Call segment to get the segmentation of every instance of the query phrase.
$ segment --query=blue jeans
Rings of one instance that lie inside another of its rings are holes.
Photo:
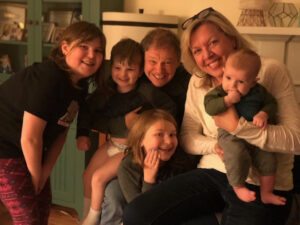
[[[238,199],[229,183],[225,174],[213,169],[196,169],[174,177],[162,183],[135,199],[125,207],[123,218],[123,225],[163,225],[167,224],[178,225],[188,224],[189,225],[217,225],[218,223],[213,212],[223,209],[224,203],[223,198],[226,202],[221,223],[223,225],[283,225],[288,215],[291,202],[291,192],[277,192],[275,193],[287,198],[287,202],[285,206],[266,205],[260,202],[259,187],[251,185],[249,188],[256,190],[257,200],[250,203],[243,202]]]
[[[105,189],[104,200],[103,205],[102,203],[101,223],[99,224],[104,225],[120,225],[122,221],[123,211],[124,208],[127,203],[126,202],[125,198],[124,198],[117,178],[113,178],[107,185]]]

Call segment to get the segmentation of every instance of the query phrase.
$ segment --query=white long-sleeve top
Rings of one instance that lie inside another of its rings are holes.
[[[262,62],[262,67],[258,75],[260,83],[277,99],[278,105],[278,123],[275,125],[268,125],[267,129],[263,131],[261,128],[255,126],[250,122],[241,117],[237,129],[231,133],[238,137],[244,139],[251,144],[255,145],[262,149],[275,153],[277,160],[277,167],[275,187],[276,190],[290,190],[293,188],[292,173],[294,154],[300,154],[300,113],[299,106],[296,100],[294,88],[287,70],[283,64],[275,60],[266,58],[261,58]],[[191,154],[198,154],[203,155],[198,165],[199,168],[212,168],[225,173],[225,168],[224,164],[215,151],[215,145],[217,142],[217,128],[212,117],[205,112],[204,105],[204,95],[214,87],[207,87],[199,85],[201,79],[194,74],[190,81],[188,89],[184,116],[182,124],[180,138],[181,144],[186,151]],[[251,168],[247,182],[254,184],[259,185],[258,172]]]

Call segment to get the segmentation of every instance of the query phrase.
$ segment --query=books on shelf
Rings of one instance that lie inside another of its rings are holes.
[[[52,34],[53,35],[55,28],[55,24],[52,22],[43,22],[42,27],[42,41],[45,42],[50,42],[51,38]]]

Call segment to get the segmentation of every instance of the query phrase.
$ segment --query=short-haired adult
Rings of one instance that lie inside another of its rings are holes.
[[[145,59],[144,74],[142,78],[150,82],[156,87],[167,94],[177,105],[177,123],[180,125],[182,121],[187,90],[189,81],[191,76],[184,68],[180,62],[181,54],[180,43],[178,37],[170,30],[162,28],[155,28],[147,33],[141,42],[143,48],[145,53]],[[105,191],[104,202],[102,207],[101,224],[104,225],[116,225],[120,224],[123,212],[123,208],[127,204],[123,196],[117,179],[112,179],[106,187]],[[126,117],[118,118],[111,122],[116,123],[116,127],[120,127],[120,123],[124,126],[130,127],[139,116],[138,109],[126,115]],[[195,163],[198,157],[191,157],[191,163]]]
[[[181,129],[181,144],[188,153],[203,155],[197,169],[175,177],[159,185],[132,201],[125,209],[123,219],[124,225],[159,224],[180,224],[195,217],[200,218],[197,222],[188,224],[218,224],[213,213],[216,207],[223,204],[222,200],[218,202],[213,198],[218,193],[226,203],[221,221],[221,225],[261,225],[276,224],[284,225],[290,209],[293,189],[292,172],[294,154],[299,153],[300,145],[300,113],[293,86],[287,70],[283,64],[275,60],[261,57],[262,67],[258,76],[259,80],[276,99],[278,103],[278,124],[269,126],[263,131],[242,117],[239,119],[234,108],[230,108],[220,117],[216,116],[213,120],[205,111],[203,102],[205,94],[214,87],[222,83],[223,69],[228,55],[236,49],[250,47],[249,43],[242,37],[231,23],[220,13],[211,8],[207,8],[184,22],[182,26],[184,30],[182,36],[181,43],[184,67],[192,74],[188,89],[184,116]],[[276,181],[274,191],[277,195],[284,196],[287,200],[285,206],[279,206],[263,204],[260,200],[258,176],[254,168],[250,173],[247,182],[247,187],[256,193],[256,200],[248,203],[241,201],[235,194],[227,179],[224,164],[221,158],[222,151],[217,144],[217,126],[222,128],[258,147],[266,151],[275,152],[277,163]],[[210,223],[198,222],[211,216]]]

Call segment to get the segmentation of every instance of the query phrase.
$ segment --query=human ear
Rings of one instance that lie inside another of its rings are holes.
[[[64,55],[67,55],[70,49],[70,48],[69,44],[65,41],[62,41],[61,46],[61,50]]]

